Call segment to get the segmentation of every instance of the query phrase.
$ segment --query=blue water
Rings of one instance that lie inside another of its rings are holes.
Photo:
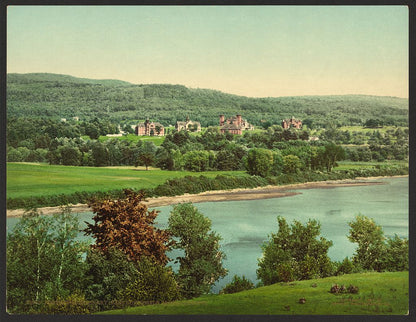
[[[227,257],[223,264],[228,270],[228,275],[214,286],[212,291],[217,292],[236,275],[244,275],[255,283],[259,282],[256,277],[257,260],[262,255],[261,244],[268,240],[269,234],[277,232],[277,216],[284,216],[289,224],[296,219],[304,223],[310,218],[318,220],[321,224],[321,235],[334,242],[328,253],[331,259],[340,261],[353,254],[356,246],[347,239],[349,228],[348,224],[359,213],[374,219],[376,223],[382,226],[386,236],[393,236],[397,234],[401,237],[408,237],[408,178],[390,178],[374,180],[385,184],[379,185],[310,189],[293,190],[301,193],[290,197],[259,200],[210,202],[194,204],[198,209],[212,221],[212,229],[222,237],[221,246]],[[157,221],[157,227],[166,228],[169,214],[173,206],[157,207],[160,212]],[[86,221],[91,222],[92,212],[79,214],[80,221]],[[7,222],[8,229],[12,229],[17,219],[8,217]],[[171,252],[169,257],[174,258],[178,253]]]

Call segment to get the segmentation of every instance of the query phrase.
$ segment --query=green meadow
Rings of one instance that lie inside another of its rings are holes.
[[[142,306],[103,312],[98,314],[132,314],[143,315],[206,314],[236,315],[240,314],[263,315],[350,315],[405,315],[408,311],[408,272],[387,272],[383,273],[369,272],[370,273],[353,274],[310,280],[299,281],[288,283],[280,283],[232,294],[212,295],[206,295],[190,300],[159,304]],[[349,286],[353,285],[359,287],[359,292],[355,294],[348,293],[342,294],[330,294],[330,288],[334,284]],[[301,298],[306,299],[304,304],[298,303]]]
[[[243,171],[217,171],[201,172],[179,171],[168,171],[152,168],[146,171],[144,167],[136,167],[131,166],[119,167],[87,167],[54,165],[31,163],[7,163],[7,198],[19,198],[56,195],[61,194],[69,194],[81,191],[91,192],[100,191],[105,191],[128,188],[137,189],[153,188],[163,183],[169,179],[191,175],[192,176],[199,176],[214,177],[220,174],[229,174],[241,176],[249,176]]]

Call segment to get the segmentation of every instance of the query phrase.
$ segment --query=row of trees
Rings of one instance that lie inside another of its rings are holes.
[[[9,312],[24,313],[83,313],[141,303],[172,301],[177,299],[194,297],[208,292],[213,284],[227,273],[221,264],[225,256],[219,245],[220,236],[211,230],[211,222],[190,204],[182,204],[175,206],[169,219],[169,226],[167,230],[158,229],[154,225],[158,212],[154,210],[150,211],[143,201],[143,195],[125,191],[125,199],[94,201],[90,204],[94,212],[93,223],[89,223],[84,231],[86,235],[93,237],[94,241],[90,246],[76,238],[79,231],[78,221],[68,208],[63,208],[62,213],[52,217],[44,216],[34,210],[26,214],[7,236],[7,304]],[[167,251],[177,249],[181,255],[176,258],[180,265],[179,270],[176,274],[166,264],[171,260],[167,255]]]
[[[6,141],[7,145],[14,148],[21,147],[26,147],[31,150],[39,148],[48,149],[51,142],[54,138],[78,138],[82,136],[88,136],[92,139],[98,139],[99,135],[114,134],[119,133],[117,124],[111,122],[107,119],[101,119],[95,118],[91,120],[79,121],[72,120],[64,121],[56,120],[48,118],[9,117],[7,121],[6,136]]]
[[[126,140],[113,139],[102,142],[95,140],[99,135],[118,131],[114,124],[96,119],[90,122],[54,122],[48,119],[29,120],[17,118],[8,123],[7,148],[7,159],[11,162],[48,162],[52,164],[91,166],[154,165],[162,169],[199,171],[212,170],[248,170],[247,165],[248,151],[254,148],[267,149],[284,157],[291,155],[300,158],[299,169],[328,170],[333,166],[324,160],[323,154],[337,144],[348,144],[352,142],[348,131],[339,131],[334,127],[321,132],[321,140],[309,142],[309,132],[290,129],[285,130],[280,126],[270,126],[267,131],[259,132],[246,131],[243,136],[234,136],[228,133],[220,134],[218,127],[211,127],[199,135],[190,135],[187,131],[174,132],[167,135],[161,147],[156,147],[152,142],[140,141],[137,144]],[[383,161],[387,159],[406,160],[408,153],[408,132],[398,129],[383,134],[376,130],[365,139],[369,146],[347,146],[345,155],[339,150],[338,159],[345,158],[355,161]],[[91,139],[85,140],[81,139],[80,135],[89,135]]]
[[[283,217],[278,216],[278,233],[272,233],[268,241],[263,246],[263,256],[259,261],[259,267],[257,271],[257,276],[265,286],[273,283],[326,277],[334,275],[345,274],[369,270],[378,271],[404,271],[409,269],[409,261],[408,257],[409,245],[408,239],[403,239],[397,236],[386,238],[381,227],[371,219],[359,214],[349,224],[350,228],[348,238],[352,242],[358,245],[352,259],[346,258],[341,262],[332,262],[326,253],[333,243],[320,235],[320,223],[315,220],[310,220],[304,225],[300,222],[295,220],[290,226]]]

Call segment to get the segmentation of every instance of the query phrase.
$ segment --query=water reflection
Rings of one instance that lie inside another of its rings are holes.
[[[324,214],[331,216],[336,215],[342,214],[341,213],[341,209],[333,209],[328,211]]]

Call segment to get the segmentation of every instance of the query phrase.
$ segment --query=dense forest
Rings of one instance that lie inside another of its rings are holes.
[[[55,119],[79,117],[80,120],[87,121],[97,118],[119,124],[129,122],[133,124],[138,120],[149,118],[159,122],[165,126],[174,125],[176,121],[183,121],[188,115],[191,120],[200,121],[202,126],[218,125],[218,115],[223,114],[228,116],[240,114],[251,123],[257,127],[261,126],[265,128],[272,124],[280,124],[281,120],[293,115],[301,120],[311,129],[320,127],[350,125],[364,125],[367,120],[381,118],[384,125],[408,126],[408,100],[403,98],[358,95],[281,97],[277,98],[252,98],[228,94],[208,89],[193,89],[180,85],[156,84],[145,84],[137,85],[117,80],[93,80],[53,74],[7,74],[7,117],[51,118]]]

